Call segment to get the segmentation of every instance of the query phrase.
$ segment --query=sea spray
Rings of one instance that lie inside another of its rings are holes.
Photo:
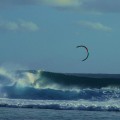
[[[10,85],[8,86],[15,84],[20,87],[27,86],[32,86],[30,85],[34,84],[34,82],[38,79],[40,74],[39,73],[41,72],[38,71],[38,74],[34,74],[30,72],[19,72],[19,73],[15,71],[8,71],[4,68],[0,68],[0,85],[3,86]]]

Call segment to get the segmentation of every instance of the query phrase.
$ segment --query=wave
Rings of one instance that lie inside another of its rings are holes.
[[[27,99],[44,100],[77,100],[81,99],[90,100],[97,100],[101,101],[108,100],[112,98],[116,99],[120,98],[120,89],[105,88],[101,89],[79,89],[79,91],[71,90],[73,91],[67,90],[62,91],[64,90],[45,89],[36,89],[31,87],[19,88],[15,86],[6,86],[1,89],[1,93],[5,93],[3,95],[3,97],[5,97],[13,99],[13,98],[15,99],[19,99],[19,98],[23,99]]]
[[[56,90],[58,88],[77,88],[97,88],[110,87],[108,86],[115,87],[120,87],[120,75],[118,74],[114,75],[110,74],[74,74],[56,73],[51,72],[36,70],[25,70],[23,71],[17,71],[13,73],[9,73],[9,74],[5,72],[4,71],[4,75],[2,71],[2,75],[0,72],[0,82],[3,83],[10,84],[10,82],[15,84],[17,85],[21,85],[30,86],[38,88],[55,88],[56,86]]]
[[[41,71],[41,76],[39,77],[44,78],[44,82],[50,84],[56,84],[60,86],[60,85],[64,87],[71,87],[86,88],[86,87],[91,88],[99,88],[111,86],[115,86],[119,87],[120,85],[120,74],[118,78],[118,75],[113,75],[113,76],[108,74],[104,75],[106,74],[96,75],[97,76],[90,74],[65,74],[57,73],[47,72],[43,71],[42,73]],[[37,82],[40,80],[38,79],[36,82]]]
[[[33,99],[60,100],[68,100],[89,99],[104,100],[112,98],[120,98],[120,87],[119,89],[120,84],[120,80],[119,75],[106,75],[101,74],[97,75],[89,74],[66,74],[49,72],[45,71],[40,71],[30,70],[28,71],[16,71],[13,73],[15,74],[2,71],[0,75],[0,80],[1,84],[0,91],[0,97],[16,98],[27,99]]]
[[[5,70],[1,69],[0,72],[0,107],[12,107],[33,108],[47,109],[74,110],[89,110],[110,111],[120,111],[120,75],[118,74],[114,75],[110,74],[76,74],[60,73],[56,73],[44,71],[36,70],[29,70],[9,72]]]
[[[120,111],[120,100],[113,100],[101,102],[96,101],[92,101],[82,100],[83,99],[76,101],[70,101],[62,100],[64,101],[56,100],[33,100],[17,99],[0,99],[0,107],[4,107],[21,108],[31,108],[44,109],[48,109],[65,110],[79,110],[96,111]]]

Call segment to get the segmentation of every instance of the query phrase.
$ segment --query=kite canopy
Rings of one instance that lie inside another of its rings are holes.
[[[81,61],[83,61],[87,60],[89,56],[89,52],[87,47],[83,45],[79,45],[81,46],[77,46],[76,48],[83,47],[81,48],[85,48],[85,49],[87,53],[86,59],[85,57],[83,60]]]

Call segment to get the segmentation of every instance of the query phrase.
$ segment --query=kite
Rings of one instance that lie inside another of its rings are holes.
[[[86,59],[85,57],[83,60],[81,61],[83,61],[87,60],[89,56],[89,52],[87,47],[83,45],[79,45],[81,46],[77,46],[76,48],[81,48],[79,47],[85,48],[85,49],[87,53]]]

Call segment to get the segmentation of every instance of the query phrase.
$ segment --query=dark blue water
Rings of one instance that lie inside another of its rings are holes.
[[[39,109],[27,109],[23,108],[25,109],[19,108],[0,108],[0,120],[120,120],[120,116],[119,112],[107,112],[85,111],[69,110],[53,110],[41,109],[43,110]]]

